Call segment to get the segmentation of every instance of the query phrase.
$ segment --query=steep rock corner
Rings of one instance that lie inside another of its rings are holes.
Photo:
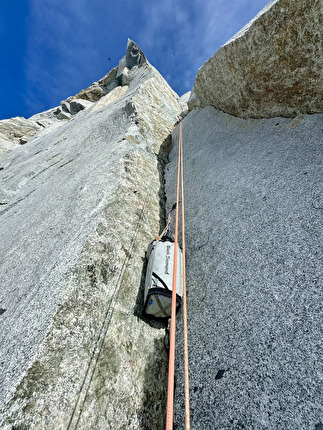
[[[132,40],[128,40],[126,55],[107,75],[54,108],[30,117],[0,121],[0,269],[2,274],[0,296],[0,427],[6,430],[45,429],[161,429],[165,423],[167,368],[167,352],[164,347],[164,325],[147,321],[142,314],[146,246],[162,229],[166,212],[175,202],[177,145],[171,149],[171,134],[177,142],[179,113],[183,112],[189,336],[191,423],[193,429],[321,429],[323,422],[322,393],[322,290],[318,282],[322,277],[322,99],[322,0],[272,0],[256,17],[207,61],[197,74],[193,91],[179,98]],[[185,425],[182,321],[179,314],[176,351],[175,426],[181,429]]]

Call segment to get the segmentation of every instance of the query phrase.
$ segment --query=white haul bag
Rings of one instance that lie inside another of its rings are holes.
[[[148,248],[147,253],[148,262],[145,283],[145,304],[144,309],[146,314],[159,318],[171,317],[172,288],[174,260],[174,243],[170,238],[166,237],[160,240],[156,240],[151,243]],[[182,299],[183,289],[183,262],[182,251],[178,245],[177,268],[176,295],[176,311],[180,308]]]

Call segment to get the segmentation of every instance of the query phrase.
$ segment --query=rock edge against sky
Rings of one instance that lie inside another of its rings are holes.
[[[323,2],[319,0],[308,1],[304,0],[274,0],[258,14],[256,18],[239,32],[211,57],[199,70],[196,77],[190,103],[191,107],[211,105],[235,116],[243,117],[268,118],[278,116],[294,117],[299,114],[309,114],[323,111]]]

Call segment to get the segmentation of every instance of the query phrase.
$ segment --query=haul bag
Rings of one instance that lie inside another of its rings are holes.
[[[147,252],[147,256],[148,262],[145,283],[145,304],[144,308],[146,314],[159,318],[171,317],[172,287],[173,278],[174,256],[174,242],[168,238],[153,241],[149,246]],[[183,279],[182,270],[183,264],[182,251],[178,245],[177,270],[176,295],[176,309],[180,309],[183,291]]]

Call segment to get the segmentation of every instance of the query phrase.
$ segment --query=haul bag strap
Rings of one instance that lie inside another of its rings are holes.
[[[145,314],[152,315],[156,317],[170,317],[171,313],[171,308],[172,292],[159,287],[155,288],[151,288],[148,293],[145,305]],[[176,295],[176,306],[177,310],[180,308],[182,299],[179,295]]]
[[[149,296],[150,295],[155,294],[162,295],[167,297],[172,298],[172,291],[167,289],[166,291],[164,288],[156,287],[154,288],[150,288],[147,294],[147,297],[146,302]],[[176,295],[177,307],[178,305],[180,306],[182,302],[182,298],[177,294]]]
[[[152,272],[152,276],[156,278],[157,280],[161,282],[161,283],[167,291],[170,291],[163,279],[160,277],[154,272]],[[171,293],[170,296],[171,298]]]

